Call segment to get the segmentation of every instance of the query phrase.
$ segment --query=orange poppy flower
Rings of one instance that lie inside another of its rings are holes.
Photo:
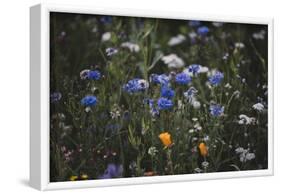
[[[165,146],[170,146],[172,143],[171,139],[171,135],[167,132],[163,132],[165,133],[161,133],[159,136],[160,139]]]
[[[208,149],[205,143],[201,142],[198,147],[201,155],[202,156],[204,157],[207,156],[208,152]]]

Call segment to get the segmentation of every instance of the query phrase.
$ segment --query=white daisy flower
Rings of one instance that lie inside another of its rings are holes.
[[[102,36],[101,41],[104,42],[109,41],[111,38],[111,33],[109,32],[105,32]]]
[[[236,48],[243,49],[245,47],[244,43],[240,42],[236,42],[235,45]]]
[[[223,26],[223,22],[213,22],[212,24],[214,25],[212,26],[219,27]]]
[[[246,160],[251,160],[255,159],[255,154],[253,153],[247,153],[245,157]]]
[[[195,100],[192,102],[192,106],[196,109],[199,109],[201,107],[201,103],[199,101]]]
[[[252,106],[252,107],[259,112],[262,112],[264,109],[264,105],[260,103],[257,103]]]
[[[184,61],[175,54],[172,54],[164,56],[163,55],[162,60],[163,62],[168,65],[169,68],[182,68],[184,65]]]
[[[168,41],[168,45],[171,46],[175,46],[180,44],[186,40],[185,36],[181,34],[178,35],[174,37],[170,37],[172,38]]]
[[[259,40],[263,40],[265,37],[265,33],[267,33],[263,30],[259,31],[261,32],[252,33],[254,34],[252,35],[254,39]]]
[[[239,114],[239,119],[241,119],[237,122],[241,125],[245,124],[246,125],[255,124],[256,120],[254,117],[248,117],[247,115],[241,114],[240,116]]]
[[[125,42],[121,44],[121,47],[126,48],[127,48],[131,51],[129,52],[135,52],[136,53],[140,51],[140,49],[139,45],[134,43],[129,42]]]

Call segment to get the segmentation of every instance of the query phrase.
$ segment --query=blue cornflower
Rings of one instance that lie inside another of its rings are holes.
[[[100,179],[104,179],[113,178],[121,177],[122,176],[123,168],[121,165],[116,165],[112,163],[111,163],[109,164],[108,164],[107,168],[104,173],[103,175],[99,176]]]
[[[168,76],[164,74],[159,75],[157,74],[151,74],[150,79],[150,81],[154,83],[163,85],[167,85],[169,84],[169,80],[170,80],[169,76]]]
[[[128,83],[123,86],[123,90],[124,90],[129,93],[135,93],[139,92],[144,91],[149,87],[149,85],[147,81],[143,79],[142,79],[137,78],[133,79],[129,81],[128,82]]]
[[[198,64],[193,64],[188,67],[188,71],[192,73],[193,75],[197,75],[199,73],[200,69],[200,65]]]
[[[197,92],[198,92],[194,87],[190,87],[185,93],[184,91],[184,95],[189,102],[192,103],[190,102],[194,101],[194,97]]]
[[[145,100],[144,98],[144,103],[149,105],[150,111],[150,113],[152,116],[153,117],[159,116],[159,112],[158,108],[155,108],[154,105],[155,100],[153,99],[146,98]]]
[[[164,97],[170,99],[174,97],[175,95],[175,91],[170,88],[166,86],[163,86],[161,89],[161,97]]]
[[[125,111],[123,115],[123,119],[125,120],[129,120],[131,116],[131,115],[129,111]]]
[[[100,21],[104,24],[108,24],[112,23],[113,19],[111,16],[102,16],[100,19]]]
[[[99,80],[101,77],[101,73],[97,70],[93,70],[95,71],[89,71],[88,74],[88,79],[95,80]]]
[[[218,71],[215,73],[215,74],[209,77],[209,81],[212,85],[216,86],[220,84],[222,81],[224,77],[223,73],[222,73]]]
[[[173,103],[172,100],[166,98],[160,97],[162,98],[159,98],[157,103],[158,105],[159,110],[168,110],[172,108],[173,107]]]
[[[85,96],[81,101],[81,104],[85,106],[95,106],[97,103],[97,98],[95,96],[87,95],[89,96]]]
[[[188,24],[190,27],[196,27],[201,25],[201,22],[197,20],[191,20],[193,21],[189,21]]]
[[[205,26],[201,26],[203,27],[199,27],[197,30],[197,33],[202,36],[206,36],[209,32],[209,28]]]
[[[181,85],[188,84],[190,81],[191,83],[191,77],[189,76],[185,73],[180,73],[176,75],[175,79],[176,83],[181,84]]]
[[[61,99],[62,95],[60,92],[55,92],[50,95],[50,99],[51,103],[53,103],[57,102]]]
[[[154,100],[152,99],[146,98],[143,100],[144,104],[149,105],[150,108],[152,108],[154,104]]]
[[[223,107],[219,105],[210,105],[210,108],[209,108],[211,115],[215,116],[216,117],[221,116],[222,115],[224,111],[224,107]]]

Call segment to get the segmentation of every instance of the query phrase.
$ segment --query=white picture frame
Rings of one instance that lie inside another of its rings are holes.
[[[31,90],[30,97],[31,123],[30,132],[30,185],[39,190],[48,190],[72,188],[98,187],[120,185],[143,184],[183,181],[190,181],[212,179],[217,179],[262,176],[266,176],[273,175],[273,83],[273,19],[269,18],[254,18],[231,16],[213,16],[198,14],[192,14],[175,12],[171,12],[136,10],[118,8],[110,9],[105,8],[68,6],[62,5],[40,4],[30,8],[30,49],[31,53],[30,58],[30,86]],[[93,180],[69,182],[49,182],[50,169],[49,164],[49,72],[49,16],[50,12],[62,12],[75,13],[96,14],[126,16],[134,16],[177,19],[196,20],[230,22],[257,24],[263,24],[268,25],[268,98],[269,102],[268,115],[268,169],[264,170],[257,170],[233,172],[224,172],[200,174],[194,174],[163,176],[144,177],[132,178],[122,178],[103,180]]]

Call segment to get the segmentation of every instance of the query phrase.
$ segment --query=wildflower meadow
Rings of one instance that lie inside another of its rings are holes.
[[[266,25],[162,19],[80,14],[52,12],[50,16],[50,182],[74,181],[119,178],[238,171],[268,169],[268,96],[267,92],[268,78],[268,30]]]

